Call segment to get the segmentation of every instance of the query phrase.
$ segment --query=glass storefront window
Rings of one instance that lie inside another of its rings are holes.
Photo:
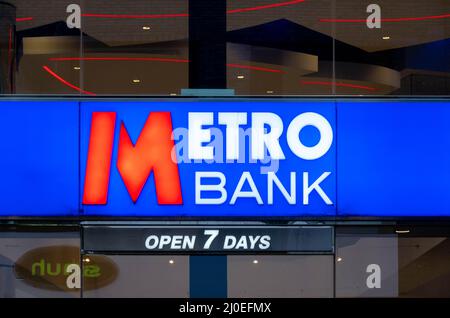
[[[347,227],[338,228],[336,235],[336,297],[422,297],[445,298],[450,297],[450,268],[449,229],[445,227],[432,227],[423,226]]]
[[[335,36],[335,89],[337,94],[360,95],[448,95],[450,90],[450,58],[450,26],[449,11],[450,7],[448,1],[432,0],[424,2],[420,1],[381,1],[375,2],[369,7],[369,3],[345,0],[336,3],[334,16],[320,18],[321,24],[334,24]],[[380,16],[379,24],[372,18]],[[368,22],[366,17],[372,17]]]
[[[29,95],[64,95],[68,94],[77,95],[83,88],[79,72],[58,61],[58,59],[67,55],[77,57],[81,56],[82,40],[80,30],[76,28],[68,28],[66,21],[68,14],[65,10],[69,3],[58,1],[35,2],[31,5],[26,1],[10,1],[15,7],[15,46],[11,46],[11,55],[15,58],[12,64],[14,75],[12,86],[16,88],[11,93]]]
[[[336,262],[335,266],[336,284],[336,297],[398,297],[398,241],[397,236],[390,228],[386,229],[382,228],[347,228],[338,228],[336,232]]]
[[[322,70],[324,62],[333,63],[333,25],[325,25],[318,22],[317,17],[323,15],[330,15],[333,11],[333,1],[308,2],[304,1],[249,1],[238,1],[228,1],[227,31],[228,52],[228,87],[235,89],[236,95],[259,95],[263,96],[282,95],[330,95],[334,92],[330,86],[303,85],[307,82],[324,81],[325,76],[330,80],[332,75],[318,75]]]
[[[83,258],[83,267],[93,264],[97,264],[98,270],[104,278],[96,277],[84,269],[83,284],[83,297],[90,298],[115,298],[119,297],[124,298],[185,298],[189,297],[189,256],[154,255],[150,256],[138,255],[85,255]]]
[[[75,4],[58,1],[34,2],[10,0],[2,3],[0,18],[0,94],[67,95],[93,96],[98,95],[140,95],[177,96],[185,88],[233,89],[236,95],[261,96],[321,95],[380,96],[388,95],[401,96],[417,95],[430,96],[448,95],[450,88],[450,6],[448,2],[439,0],[420,2],[412,0],[378,2],[372,5],[355,0],[290,1],[266,0],[216,1],[213,6],[223,8],[208,20],[208,13],[213,14],[207,2],[201,3],[199,16],[192,15],[190,1],[181,0],[131,1],[118,0],[103,2],[83,0]],[[207,30],[206,34],[190,39],[190,28],[195,36]],[[225,21],[223,25],[215,20]]]
[[[398,255],[399,297],[442,298],[450,298],[450,231],[448,228],[436,227],[419,226],[401,228],[398,240]]]
[[[207,256],[141,255],[102,255],[94,254],[83,256],[83,266],[97,264],[103,278],[94,278],[85,267],[84,273],[83,288],[83,297],[93,298],[100,297],[108,297],[193,298],[214,298],[218,297],[239,298],[262,298],[273,297],[277,298],[320,297],[333,297],[333,257],[329,255],[283,255]]]
[[[1,59],[0,74],[3,83],[0,87],[0,94],[43,95],[76,95],[85,96],[108,95],[179,95],[181,88],[188,88],[188,2],[183,0],[135,1],[121,1],[95,2],[83,0],[73,4],[54,0],[43,2],[9,1],[6,9],[0,9],[0,25],[5,26],[0,34],[0,56],[9,58]]]
[[[450,298],[450,228],[443,226],[417,225],[406,225],[366,226],[336,226],[335,254],[297,255],[293,254],[263,255],[166,255],[81,254],[80,234],[76,228],[56,231],[48,228],[32,229],[4,227],[0,233],[0,298],[106,298],[110,297],[159,298],[312,298],[387,297]],[[68,285],[68,279],[71,274],[67,269],[70,264],[79,265],[81,275],[79,287]]]
[[[301,298],[305,297],[322,298],[326,298],[333,297],[333,256],[329,255],[279,255],[247,256],[228,256],[228,298]]]
[[[71,264],[80,264],[80,243],[79,232],[35,232],[12,231],[0,232],[0,298],[75,298],[80,297],[80,289],[70,289],[66,283],[68,275],[67,266]]]
[[[129,1],[119,0],[104,2],[83,0],[82,4],[83,16],[82,22],[83,38],[83,51],[79,61],[65,61],[66,65],[74,66],[78,63],[81,68],[81,75],[84,86],[96,95],[159,95],[172,96],[180,94],[181,89],[188,87],[189,44],[188,39],[188,1],[182,0],[161,0],[151,1],[137,0]]]

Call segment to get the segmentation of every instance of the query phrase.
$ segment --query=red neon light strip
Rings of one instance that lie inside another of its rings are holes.
[[[185,63],[189,63],[188,59],[161,58],[141,57],[56,57],[54,58],[49,58],[49,61],[110,61],[151,61],[162,62]],[[284,71],[275,69],[247,65],[235,64],[227,64],[228,67],[235,68],[247,69],[257,71],[267,72],[274,73],[285,73]]]
[[[372,91],[375,91],[376,89],[372,87],[359,85],[350,84],[342,83],[336,83],[321,81],[301,81],[300,83],[303,85],[317,85],[328,86],[345,87],[360,89]]]
[[[146,57],[148,58],[140,57],[82,57],[84,58],[76,57],[61,57],[59,58],[49,58],[49,61],[81,61],[79,60],[88,61],[151,61],[164,62],[183,63],[187,63],[190,61],[186,59],[163,58],[154,58]]]
[[[262,67],[252,66],[248,65],[232,64],[227,64],[228,67],[235,68],[247,69],[251,70],[267,72],[276,73],[285,73],[284,71],[275,69],[268,68]]]
[[[383,18],[382,17],[381,22],[396,22],[415,21],[419,21],[428,20],[439,19],[450,18],[450,14],[444,14],[442,15],[427,16],[421,17],[414,17],[392,18]],[[323,22],[328,22],[347,23],[359,23],[366,22],[366,19],[321,19],[318,21]]]
[[[285,6],[292,5],[304,2],[306,0],[292,0],[294,1],[289,1],[285,2],[277,3],[252,7],[244,8],[229,10],[226,12],[229,14],[238,13],[243,12],[256,11],[273,8],[277,7],[281,7]]]
[[[33,17],[26,17],[22,18],[16,18],[16,22],[30,21],[33,20]]]
[[[114,14],[99,14],[85,13],[87,14],[82,14],[82,17],[87,17],[106,18],[127,19],[149,19],[166,18],[183,17],[187,17],[190,15],[186,13],[172,14],[154,14],[136,15]]]
[[[189,15],[188,13],[166,14],[148,14],[140,15],[118,14],[104,14],[86,13],[81,15],[84,17],[109,18],[122,19],[150,19],[165,18],[184,17],[188,17]],[[304,2],[306,0],[292,0],[290,1],[258,6],[228,10],[226,14],[231,14],[245,12],[264,10],[267,9],[292,5]]]
[[[61,77],[53,71],[47,66],[43,66],[43,69],[47,72],[52,76],[65,85],[71,88],[84,94],[95,96],[97,94],[87,91],[86,91],[72,84]]]

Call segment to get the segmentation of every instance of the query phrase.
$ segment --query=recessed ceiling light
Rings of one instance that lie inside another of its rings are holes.
[[[341,262],[342,260],[341,256],[340,258],[339,256],[337,259],[337,262]]]
[[[265,92],[268,94],[273,94],[274,92],[275,91],[269,90]]]
[[[242,75],[238,75],[237,78],[239,79],[243,79],[246,77]]]
[[[132,82],[135,83],[139,83],[142,82],[138,79],[133,79]]]
[[[410,230],[396,230],[395,232],[398,234],[405,234],[410,233]]]
[[[385,40],[389,40],[390,38],[390,36],[383,36],[382,39]]]
[[[76,70],[80,70],[81,68],[78,66],[76,66],[72,69]]]
[[[150,26],[143,26],[142,29],[145,30],[150,30]]]
[[[172,260],[169,260],[170,265],[171,264],[174,264],[174,260],[170,259]]]
[[[258,264],[259,262],[259,261],[255,259],[254,261],[253,259],[253,264]]]

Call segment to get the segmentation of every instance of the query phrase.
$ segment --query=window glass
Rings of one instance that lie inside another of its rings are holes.
[[[447,228],[431,227],[421,228],[413,228],[409,227],[402,230],[403,234],[399,234],[398,244],[399,246],[399,295],[402,297],[417,297],[450,298],[450,230]]]
[[[441,297],[445,298],[450,297],[450,231],[447,227],[415,226],[404,226],[390,227],[338,227],[336,233],[336,297]]]
[[[398,241],[397,236],[391,228],[386,229],[382,228],[362,228],[337,228],[336,233],[336,262],[335,266],[336,276],[336,297],[398,297]]]
[[[83,34],[83,51],[80,61],[65,61],[66,65],[76,66],[77,62],[82,69],[82,80],[87,90],[95,95],[164,95],[168,96],[179,95],[182,88],[188,88],[189,53],[188,48],[188,23],[189,1],[183,0],[131,0],[93,1],[82,0],[83,14],[82,26]]]
[[[129,255],[85,255],[83,258],[83,266],[85,267],[83,279],[83,297],[89,298],[114,297],[159,298],[184,298],[189,297],[189,256],[177,256],[163,255],[159,256]],[[96,268],[92,268],[92,273],[85,268],[92,264],[97,264]],[[96,273],[101,273],[102,278],[96,277]]]
[[[333,63],[333,40],[332,35],[333,25],[319,23],[318,16],[328,16],[333,13],[333,1],[329,0],[314,1],[244,0],[242,1],[228,1],[227,30],[227,38],[228,44],[227,53],[228,87],[235,89],[236,95],[315,95],[322,94],[329,95],[333,92],[331,86],[325,85],[309,85],[309,83],[320,81],[330,81],[331,74],[323,74],[323,68]]]
[[[450,91],[450,5],[449,1],[435,0],[422,1],[406,0],[394,1],[384,0],[371,3],[352,0],[340,0],[336,5],[335,15],[330,17],[321,17],[321,24],[335,24],[335,89],[337,94],[356,95],[448,95]]]
[[[263,256],[228,256],[228,297],[233,298],[262,298],[266,297],[281,298],[322,297],[333,297],[333,256],[329,255],[265,255]]]
[[[78,232],[10,232],[0,232],[0,298],[67,298],[80,297],[80,288],[71,288],[67,283],[68,273],[67,266],[71,264],[80,264],[80,241]]]
[[[180,0],[158,0],[154,1],[136,0],[87,1],[83,0],[73,3],[56,0],[40,1],[12,1],[0,4],[0,57],[0,75],[1,79],[0,94],[59,95],[79,95],[83,96],[106,95],[172,95],[179,94],[181,89],[188,87],[188,1]]]
[[[441,0],[418,1],[410,0],[393,1],[383,0],[372,3],[355,0],[328,0],[306,1],[258,0],[222,1],[224,14],[212,10],[208,1],[197,0],[205,9],[195,7],[200,17],[192,14],[189,0],[140,0],[80,1],[73,3],[56,0],[40,1],[8,0],[0,3],[0,94],[63,95],[132,95],[177,96],[185,88],[232,88],[236,95],[261,96],[281,95],[384,96],[448,96],[450,88],[450,2]],[[190,30],[208,30],[197,38],[191,38]],[[225,21],[223,27],[214,20]],[[216,0],[214,8],[221,4]]]
[[[14,89],[11,93],[33,95],[60,94],[64,95],[68,94],[75,95],[79,94],[82,87],[80,72],[59,61],[60,58],[66,56],[79,57],[81,52],[81,34],[79,29],[68,27],[66,20],[69,14],[65,12],[69,3],[61,1],[48,0],[50,1],[33,1],[32,5],[29,1],[10,1],[15,7],[15,22],[13,39],[11,47],[12,71],[15,75],[11,79]]]

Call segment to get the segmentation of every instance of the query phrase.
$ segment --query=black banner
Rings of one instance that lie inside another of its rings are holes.
[[[134,299],[103,298],[79,299],[48,299],[28,298],[26,299],[0,299],[0,304],[5,311],[9,309],[17,315],[22,314],[33,314],[39,306],[54,309],[46,311],[46,317],[61,317],[61,313],[69,311],[73,314],[82,315],[87,311],[91,314],[97,316],[126,316],[130,314],[130,307],[137,312],[147,312],[150,317],[158,316],[177,317],[203,317],[207,318],[228,317],[298,317],[300,311],[313,313],[320,310],[321,314],[333,316],[337,312],[345,312],[345,317],[362,317],[361,313],[370,311],[372,317],[381,317],[388,312],[395,312],[395,308],[405,317],[413,316],[418,312],[429,313],[431,309],[437,312],[445,312],[448,308],[448,299],[390,299],[386,298],[358,299],[351,298],[331,299],[284,299],[280,298],[272,299],[268,298],[262,299],[151,299],[144,298]]]
[[[240,227],[236,226],[173,226],[169,227],[153,226],[84,226],[83,231],[83,248],[85,252],[132,252],[155,253],[224,253],[228,254],[241,253],[261,253],[284,252],[309,253],[333,253],[333,228],[329,226],[286,226],[282,227],[264,226],[259,227],[255,226]]]

